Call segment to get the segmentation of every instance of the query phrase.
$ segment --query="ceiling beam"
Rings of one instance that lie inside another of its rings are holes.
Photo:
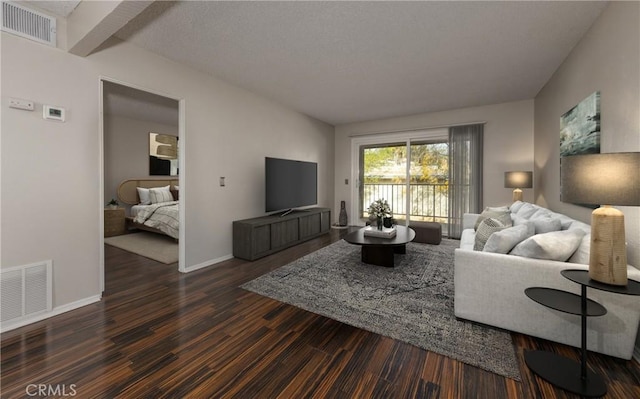
[[[73,54],[84,57],[90,54],[105,41],[154,2],[152,1],[81,1],[74,11],[67,17],[67,29],[68,51]]]

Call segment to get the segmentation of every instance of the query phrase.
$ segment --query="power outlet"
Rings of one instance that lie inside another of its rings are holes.
[[[12,108],[25,110],[32,111],[34,110],[34,102],[32,101],[13,98],[9,98],[9,107]]]

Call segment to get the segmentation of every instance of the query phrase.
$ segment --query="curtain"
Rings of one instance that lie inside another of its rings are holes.
[[[457,126],[449,128],[449,205],[448,210],[449,238],[460,238],[462,231],[462,218],[464,213],[480,213],[482,209],[483,183],[483,124]]]

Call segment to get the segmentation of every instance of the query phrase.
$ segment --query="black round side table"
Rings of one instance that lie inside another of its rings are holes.
[[[628,280],[628,286],[617,286],[601,283],[590,279],[587,270],[574,270],[568,269],[560,272],[564,277],[581,285],[581,296],[571,293],[550,288],[538,287],[526,288],[525,293],[528,297],[544,306],[563,312],[581,316],[581,362],[579,363],[565,357],[550,352],[537,350],[524,352],[526,365],[537,375],[554,385],[570,392],[586,397],[597,397],[604,396],[607,391],[607,387],[603,379],[597,374],[587,368],[587,332],[586,323],[587,317],[594,317],[606,315],[607,310],[600,304],[587,298],[587,287],[615,293],[630,295],[640,295],[640,283],[633,280]]]

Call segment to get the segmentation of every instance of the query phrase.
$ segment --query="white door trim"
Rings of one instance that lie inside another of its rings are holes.
[[[180,138],[179,155],[180,184],[179,221],[179,255],[178,270],[181,272],[186,272],[186,257],[185,238],[186,234],[185,223],[186,216],[185,200],[187,189],[187,183],[185,178],[186,162],[185,152],[186,146],[185,110],[186,106],[186,100],[163,92],[105,76],[98,76],[99,94],[99,114],[98,122],[99,124],[98,151],[99,173],[98,177],[99,189],[98,214],[99,226],[99,253],[100,257],[99,272],[99,286],[102,293],[105,289],[104,234],[104,124],[104,106],[103,99],[104,91],[103,82],[109,82],[132,88],[168,98],[172,99],[177,101],[179,106],[179,121],[178,134]]]

